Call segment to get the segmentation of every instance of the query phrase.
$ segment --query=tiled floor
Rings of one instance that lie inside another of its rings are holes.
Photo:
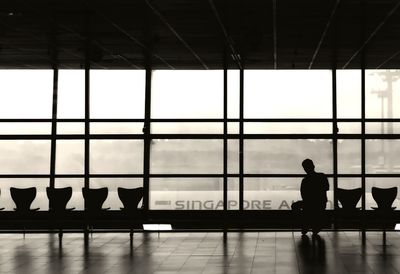
[[[231,232],[224,237],[224,233],[174,233],[148,234],[136,233],[132,248],[127,234],[96,233],[89,241],[89,246],[85,248],[82,234],[65,234],[62,246],[59,246],[57,235],[41,234],[27,234],[25,240],[21,234],[0,234],[0,273],[22,273],[26,274],[41,273],[55,273],[59,274],[70,273],[172,273],[235,273],[239,274],[254,273],[394,273],[400,272],[400,232],[387,232],[387,245],[382,245],[382,232],[369,232],[364,246],[358,232],[322,232],[320,240],[302,239],[299,232],[247,232],[243,233]]]

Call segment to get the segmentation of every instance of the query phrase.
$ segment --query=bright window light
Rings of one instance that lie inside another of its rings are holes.
[[[144,230],[155,231],[161,231],[172,230],[172,228],[171,224],[143,224],[143,228]]]
[[[395,226],[395,230],[400,230],[400,223],[397,223]]]

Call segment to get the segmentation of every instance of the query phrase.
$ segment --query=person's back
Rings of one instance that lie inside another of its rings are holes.
[[[303,227],[302,234],[307,233],[308,227],[312,227],[314,234],[318,233],[320,229],[323,216],[323,211],[325,210],[327,201],[327,192],[329,189],[329,184],[326,175],[323,173],[319,173],[315,172],[315,167],[311,159],[307,159],[303,161],[302,165],[307,174],[302,181],[300,190],[303,201],[304,220],[305,226]]]

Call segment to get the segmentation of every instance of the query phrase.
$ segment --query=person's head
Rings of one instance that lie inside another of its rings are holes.
[[[302,163],[302,165],[304,169],[307,174],[313,173],[315,168],[313,161],[310,159],[305,159]]]

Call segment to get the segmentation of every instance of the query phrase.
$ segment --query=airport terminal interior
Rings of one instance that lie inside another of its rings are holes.
[[[395,0],[111,0],[1,0],[0,5],[0,209],[0,273],[280,273],[400,273],[400,157],[400,2]],[[325,174],[328,184],[326,204],[318,224],[318,233],[302,235],[307,210],[292,208],[292,204],[305,198],[300,191],[306,172],[302,165],[304,159],[312,159],[316,171]]]

